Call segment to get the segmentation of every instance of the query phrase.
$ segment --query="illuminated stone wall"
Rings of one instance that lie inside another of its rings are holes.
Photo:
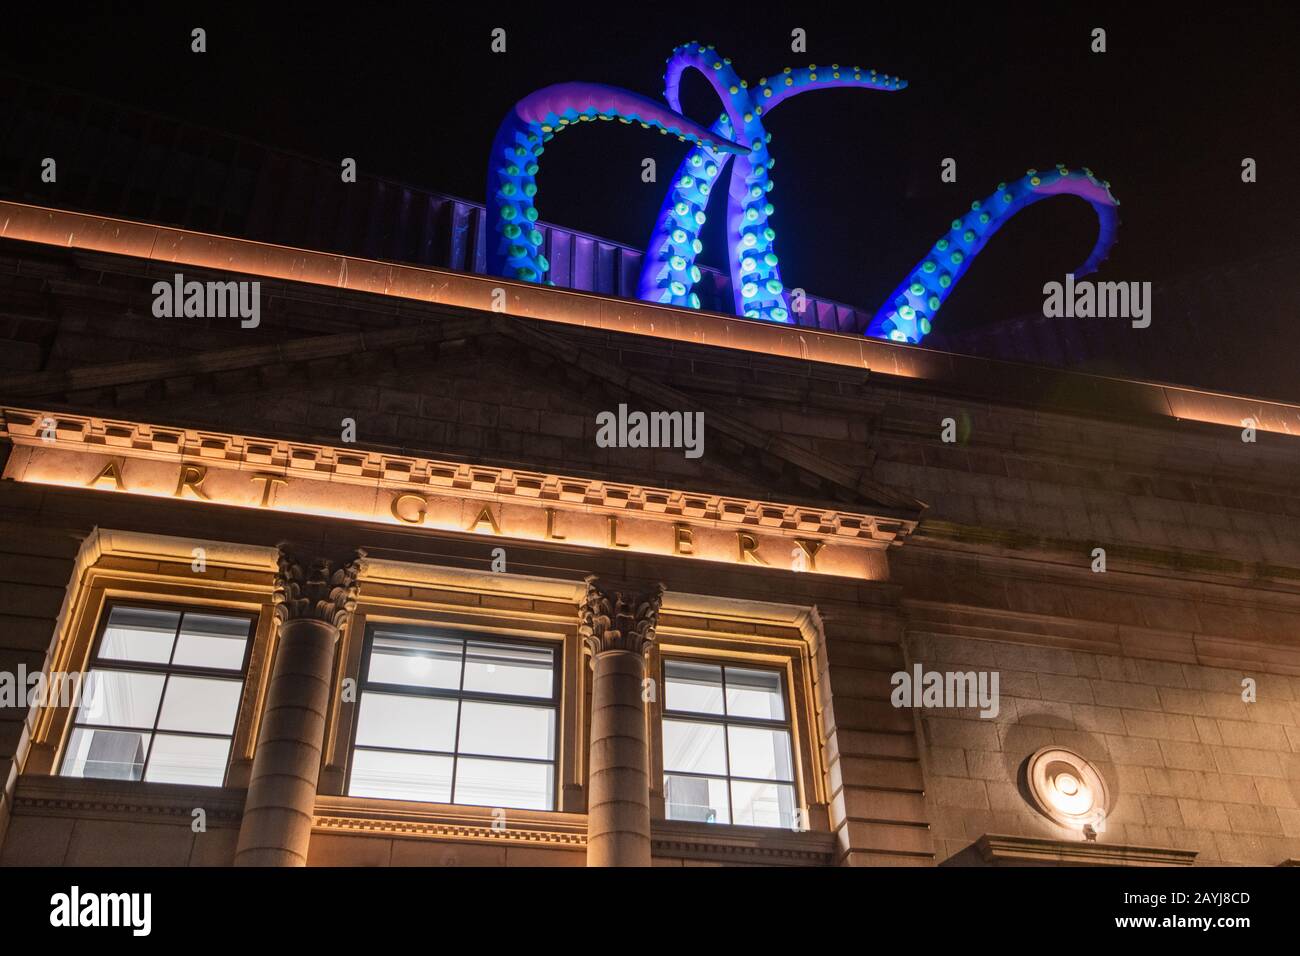
[[[892,491],[928,505],[916,530],[887,552],[887,576],[866,580],[539,541],[508,541],[512,572],[574,582],[593,572],[663,580],[670,592],[817,608],[821,634],[809,661],[823,787],[813,831],[834,844],[777,842],[748,856],[661,828],[652,835],[657,863],[835,862],[888,865],[987,862],[976,844],[988,834],[1080,844],[1080,834],[1051,823],[1029,803],[1018,774],[1029,755],[1048,744],[1076,748],[1104,773],[1113,804],[1099,847],[1142,845],[1196,852],[1195,861],[1272,865],[1300,856],[1300,660],[1293,643],[1300,624],[1300,518],[1294,438],[1263,432],[1246,444],[1238,426],[1180,421],[1143,410],[1123,385],[988,365],[915,378],[646,338],[268,281],[261,329],[247,333],[212,320],[155,320],[148,313],[150,275],[133,259],[2,243],[17,320],[36,328],[41,379],[7,377],[0,400],[128,422],[158,422],[335,447],[343,417],[357,420],[359,447],[735,495],[880,509],[870,497]],[[333,518],[229,510],[190,500],[141,496],[0,482],[0,670],[45,660],[80,546],[95,526],[268,547],[285,538],[388,551],[425,566],[485,570],[485,539]],[[226,863],[233,854],[240,802],[199,841],[182,820],[144,819],[144,811],[55,810],[56,795],[12,779],[30,753],[19,713],[1,712],[0,757],[11,771],[3,812],[19,792],[27,803],[10,822],[0,861]],[[495,845],[445,834],[358,833],[341,805],[312,839],[309,863],[565,864],[585,862],[578,843]],[[704,409],[706,426],[727,417],[736,427],[708,440],[704,458],[693,462],[676,450],[596,448],[594,414],[622,402]],[[998,670],[1002,697],[999,717],[891,706],[891,674],[918,663],[937,670]],[[319,351],[328,336],[365,331],[367,340],[327,355]],[[1028,380],[1043,399],[1037,406],[1004,399]],[[1241,701],[1241,678],[1255,680],[1256,701]],[[226,350],[261,347],[241,366]],[[1093,571],[1095,548],[1106,550],[1106,572]],[[951,417],[956,441],[941,439]]]

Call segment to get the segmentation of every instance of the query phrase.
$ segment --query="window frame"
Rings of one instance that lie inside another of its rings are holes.
[[[433,806],[484,807],[490,805],[455,802],[456,782],[461,758],[549,766],[551,770],[549,796],[550,806],[546,808],[509,807],[504,809],[548,813],[560,810],[562,783],[562,749],[565,721],[563,687],[565,648],[554,641],[494,631],[485,631],[455,623],[441,623],[436,621],[367,619],[364,624],[357,675],[357,695],[350,722],[341,795],[355,799],[421,803]],[[419,750],[357,744],[362,701],[367,690],[377,693],[457,702],[457,712],[452,751]],[[463,706],[467,702],[550,707],[554,716],[550,759],[462,753],[459,748]],[[375,634],[380,628],[447,635],[462,641],[458,686],[457,690],[371,681],[370,674]],[[447,801],[424,801],[353,794],[351,789],[357,750],[445,757],[453,762]],[[480,643],[531,647],[547,650],[551,656],[551,686],[548,698],[464,690],[470,642]]]
[[[787,669],[778,664],[725,657],[715,657],[672,651],[659,655],[657,671],[664,698],[657,715],[657,740],[660,786],[665,786],[663,778],[673,776],[725,781],[728,801],[728,821],[724,823],[708,823],[709,826],[744,826],[781,830],[786,827],[736,822],[732,782],[786,785],[793,789],[794,811],[797,815],[803,806],[793,698]],[[670,771],[664,765],[664,722],[669,720],[721,726],[726,769],[722,775],[698,772]],[[790,779],[762,779],[732,773],[730,737],[729,728],[733,725],[786,732],[790,750]],[[668,707],[667,665],[678,662],[719,667],[723,713],[710,715],[702,712],[673,710]],[[727,668],[770,672],[778,677],[784,717],[780,720],[748,717],[734,717],[727,712]],[[665,792],[664,803],[664,819],[673,822],[683,822],[667,816],[669,803]]]
[[[99,607],[93,636],[80,674],[83,687],[93,670],[157,674],[165,679],[152,725],[148,729],[106,724],[82,724],[79,719],[84,704],[79,695],[76,707],[70,708],[64,734],[64,742],[52,775],[74,779],[105,780],[121,783],[177,785],[146,778],[157,735],[161,732],[165,735],[209,739],[225,737],[229,744],[220,784],[179,784],[180,786],[229,787],[251,677],[250,668],[259,634],[259,614],[250,610],[210,606],[198,603],[182,601],[139,600],[124,596],[105,598]],[[173,675],[221,680],[240,684],[237,705],[229,734],[221,735],[195,731],[169,730],[159,731],[158,723],[161,717],[168,679]],[[149,742],[138,780],[64,774],[64,766],[71,755],[69,747],[74,733],[78,728],[122,732],[149,733]],[[124,660],[117,658],[101,661],[100,655],[112,613],[117,608],[167,611],[178,614],[168,663]],[[243,655],[237,670],[173,664],[186,615],[191,613],[234,618],[246,621],[248,626]]]
[[[749,605],[682,596],[665,608],[647,664],[647,674],[662,682],[661,661],[665,658],[698,660],[711,663],[778,668],[786,678],[786,704],[791,722],[797,805],[804,813],[800,822],[807,831],[831,832],[830,804],[834,783],[828,761],[824,715],[824,656],[819,618],[801,611],[787,620],[766,615],[756,616]],[[650,775],[652,827],[669,827],[673,832],[714,828],[720,825],[666,819],[662,733],[663,694],[656,692],[649,703]],[[734,832],[746,832],[756,838],[773,829],[730,824]]]

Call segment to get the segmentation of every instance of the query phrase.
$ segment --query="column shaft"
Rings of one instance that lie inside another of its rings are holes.
[[[319,619],[296,619],[283,624],[254,759],[235,861],[236,866],[305,866],[315,805],[338,627]]]
[[[653,643],[664,591],[662,583],[648,588],[614,584],[590,575],[580,610],[580,632],[593,667],[591,731],[588,766],[588,837],[587,862],[589,866],[651,866],[651,843],[649,797],[649,766],[644,698],[645,655]]]
[[[641,653],[625,650],[609,650],[594,654],[593,695],[590,744],[587,866],[650,866],[651,860],[648,753],[643,692],[645,665]]]

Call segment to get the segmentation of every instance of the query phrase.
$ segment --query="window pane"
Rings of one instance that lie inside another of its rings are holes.
[[[755,777],[767,780],[793,780],[789,732],[784,730],[771,730],[731,725],[728,729],[731,775],[741,777]]]
[[[791,785],[733,781],[731,785],[736,824],[793,829],[795,804],[794,789]]]
[[[552,759],[554,755],[555,727],[555,710],[551,708],[466,701],[462,703],[459,753]]]
[[[553,694],[553,653],[551,649],[533,646],[495,644],[470,642],[467,649],[464,690],[496,694],[529,696],[551,698]]]
[[[719,715],[723,714],[721,666],[679,661],[667,661],[665,665],[665,707],[670,710]]]
[[[549,764],[535,764],[465,758],[461,757],[457,764],[455,800],[458,804],[552,810],[553,766]]]
[[[77,727],[73,730],[62,766],[62,776],[87,777],[123,780],[140,780],[150,735],[145,733],[101,730]]]
[[[728,808],[727,781],[722,779],[665,775],[666,818],[672,820],[684,820],[713,823],[730,823],[730,817]]]
[[[371,682],[455,690],[459,688],[462,651],[462,642],[457,639],[381,630],[375,633],[369,665],[368,678]]]
[[[159,730],[173,730],[203,733],[227,734],[232,733],[243,682],[236,681],[171,675],[168,680],[158,725]]]
[[[755,670],[726,667],[727,713],[731,716],[780,720],[785,720],[785,712],[780,672],[770,670]]]
[[[146,781],[211,786],[220,786],[224,780],[230,742],[229,738],[192,737],[156,734],[150,753]]]
[[[426,802],[446,803],[450,801],[452,766],[452,757],[431,756],[363,750],[355,750],[353,756],[353,765],[349,790],[351,795]]]
[[[100,659],[123,660],[166,664],[169,660],[180,616],[179,612],[145,608],[112,607],[98,655]]]
[[[349,792],[355,795],[490,806],[554,809],[556,707],[535,704],[463,699],[461,691],[474,695],[552,699],[554,695],[555,649],[491,640],[464,640],[446,633],[390,626],[373,632],[367,674],[370,687],[362,696]],[[376,683],[413,688],[409,693],[381,693]],[[414,692],[415,687],[454,692],[449,696],[425,696]],[[396,753],[396,748],[430,753]],[[458,754],[453,765],[450,751]]]
[[[404,749],[452,752],[455,746],[455,732],[458,706],[456,700],[385,694],[368,691],[362,695],[356,740],[356,744]]]
[[[722,725],[671,720],[663,720],[664,770],[693,773],[727,774],[726,756]]]
[[[177,665],[238,670],[242,668],[251,622],[245,618],[186,612],[172,662]]]
[[[78,722],[83,723],[152,728],[156,717],[165,679],[163,675],[124,671],[92,670],[86,680],[82,706],[78,715]]]

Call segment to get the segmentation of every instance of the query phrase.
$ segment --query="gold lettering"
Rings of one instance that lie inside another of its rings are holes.
[[[546,518],[546,534],[545,536],[547,540],[566,540],[565,536],[555,534],[555,521],[556,509],[549,507],[545,508]]]
[[[88,483],[86,487],[94,487],[104,480],[112,480],[116,490],[126,491],[121,470],[123,463],[119,460],[110,460],[108,464]]]
[[[278,485],[285,485],[289,483],[287,479],[272,473],[255,473],[250,480],[264,482],[260,506],[264,508],[274,506],[274,488]]]
[[[693,529],[685,523],[677,522],[674,526],[674,553],[681,555],[694,555]]]
[[[402,493],[395,496],[392,500],[390,510],[393,516],[398,520],[405,523],[419,524],[424,521],[427,511],[427,500],[422,496],[411,493]],[[416,517],[408,517],[401,511],[401,506],[404,500],[412,500],[418,502]]]
[[[747,532],[737,532],[738,552],[738,561],[742,563],[748,562],[764,566],[768,563],[757,554],[758,542],[752,534]]]
[[[807,571],[816,571],[816,556],[824,546],[826,542],[795,538],[796,542],[808,558],[808,564]]]
[[[183,497],[184,490],[188,489],[202,500],[210,500],[209,496],[202,490],[201,485],[206,477],[206,467],[194,465],[183,465],[181,468],[178,483],[173,497]]]
[[[468,530],[472,531],[476,531],[479,525],[486,521],[490,526],[493,534],[501,534],[500,528],[495,517],[492,512],[490,506],[484,505],[478,513]]]
[[[618,524],[617,517],[612,515],[607,517],[609,534],[608,537],[608,546],[612,548],[625,548],[629,546],[627,543],[622,543],[617,540],[618,534]]]

